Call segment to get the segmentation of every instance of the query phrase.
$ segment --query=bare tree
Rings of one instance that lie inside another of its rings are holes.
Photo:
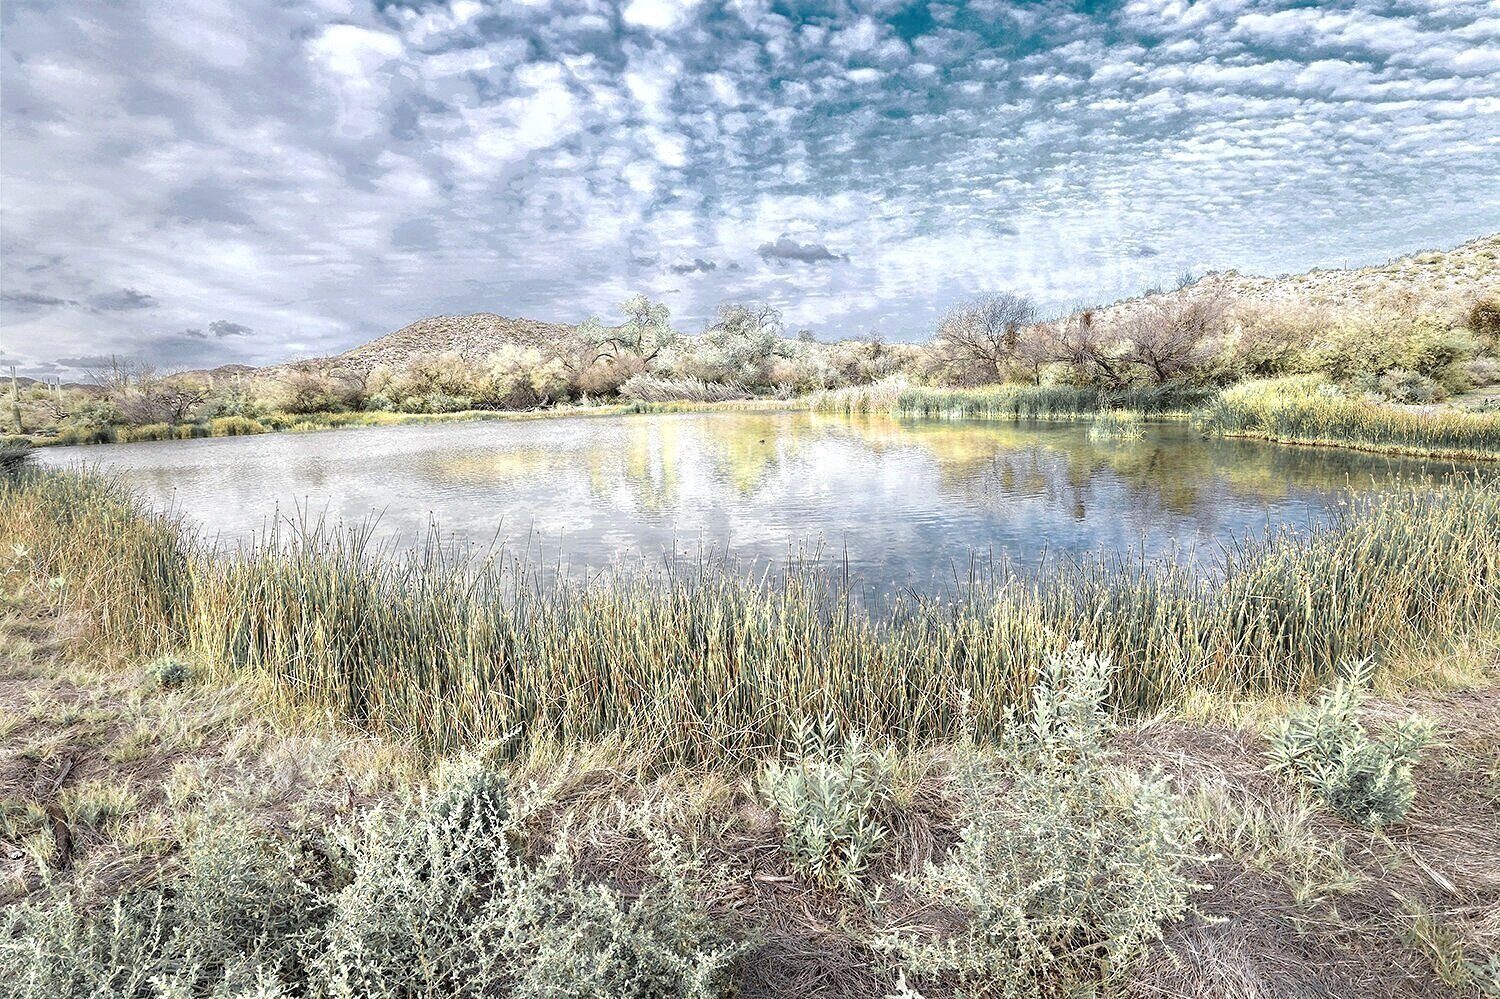
[[[1094,384],[1114,389],[1125,384],[1125,363],[1119,355],[1116,343],[1109,337],[1092,309],[1083,309],[1048,325],[1037,350],[1047,361],[1065,364],[1072,368],[1073,380],[1081,384]]]
[[[1016,354],[1024,329],[1037,321],[1037,308],[1030,298],[1009,292],[996,292],[984,295],[950,310],[939,324],[934,339],[934,347],[943,361],[953,369],[952,373],[959,381],[980,384],[1000,381],[1004,376],[1006,367]]]
[[[1121,359],[1144,370],[1150,380],[1157,384],[1199,376],[1218,354],[1225,327],[1223,301],[1218,295],[1210,293],[1151,296],[1123,321],[1120,331],[1123,348]]]
[[[156,368],[148,363],[112,356],[103,364],[88,371],[89,376],[103,391],[123,420],[134,424],[186,422],[193,410],[207,400],[208,386],[202,379],[186,375],[160,375]]]

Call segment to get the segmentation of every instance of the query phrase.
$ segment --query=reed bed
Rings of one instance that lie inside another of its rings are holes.
[[[1194,422],[1205,434],[1263,439],[1279,443],[1333,446],[1377,452],[1476,460],[1500,460],[1500,414],[1418,409],[1372,402],[1321,390],[1315,379],[1297,378],[1243,384],[1226,390],[1194,416]]]
[[[1141,438],[1145,432],[1141,413],[1130,410],[1104,410],[1097,414],[1088,433],[1089,439],[1097,441],[1122,440],[1132,440]]]
[[[889,380],[869,385],[816,393],[808,398],[809,407],[817,411],[852,413],[888,412],[898,416],[944,419],[1033,420],[1093,420],[1099,412],[1118,409],[1156,416],[1181,413],[1205,400],[1212,390],[1176,385],[1148,386],[1110,391],[1091,387],[1060,385],[1042,386],[1010,384],[969,388],[912,387],[903,380]]]
[[[84,613],[97,640],[142,656],[187,651],[212,671],[259,677],[274,691],[437,753],[489,739],[575,743],[612,738],[666,758],[688,761],[754,757],[783,742],[808,715],[832,715],[842,728],[909,745],[956,737],[965,717],[981,735],[997,731],[1007,706],[1025,702],[1039,664],[1077,640],[1118,663],[1113,699],[1124,710],[1150,710],[1189,692],[1298,692],[1329,681],[1345,658],[1379,655],[1473,627],[1497,611],[1500,564],[1500,488],[1475,480],[1440,488],[1411,487],[1349,505],[1331,524],[1310,534],[1278,533],[1233,545],[1210,570],[1112,557],[1059,565],[1048,573],[978,585],[962,600],[905,602],[876,615],[852,601],[836,573],[803,566],[751,581],[714,564],[672,573],[616,575],[585,582],[548,577],[526,560],[431,543],[403,551],[377,546],[362,528],[289,524],[230,554],[219,552],[182,524],[151,512],[120,485],[94,474],[31,471],[0,485],[0,546],[18,546],[31,578],[60,580],[62,598]]]

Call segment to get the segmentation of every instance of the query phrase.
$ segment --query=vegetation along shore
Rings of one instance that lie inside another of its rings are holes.
[[[573,583],[434,542],[412,553],[384,550],[350,529],[266,538],[227,556],[102,475],[32,471],[20,462],[0,487],[5,550],[3,823],[7,878],[0,969],[21,995],[183,995],[884,996],[1257,993],[1298,979],[1386,996],[1495,988],[1495,836],[1494,673],[1500,649],[1500,489],[1480,480],[1412,487],[1359,502],[1317,533],[1245,539],[1208,570],[1102,559],[958,600],[863,612],[813,569],[750,582],[717,570]]]
[[[1388,452],[1493,460],[1500,435],[1496,390],[1500,385],[1500,238],[1492,235],[1445,252],[1415,254],[1381,266],[1258,279],[1232,273],[1182,278],[1178,287],[1046,319],[1023,294],[987,294],[951,309],[924,343],[891,342],[876,334],[829,343],[785,329],[780,311],[764,304],[725,304],[698,334],[676,330],[665,307],[638,295],[621,304],[623,322],[613,327],[593,318],[572,326],[483,315],[426,319],[334,358],[170,374],[118,359],[99,364],[82,383],[12,382],[7,429],[37,444],[128,442],[537,414],[612,414],[714,407],[810,406],[820,409],[988,419],[1094,419],[1099,410],[1127,409],[1149,417],[1191,415],[1204,432]]]

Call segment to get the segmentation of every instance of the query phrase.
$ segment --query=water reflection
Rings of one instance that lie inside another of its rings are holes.
[[[381,534],[412,539],[434,521],[460,539],[532,546],[577,568],[601,566],[626,556],[652,560],[709,550],[765,563],[810,550],[843,559],[874,593],[943,590],[976,553],[1026,568],[1053,556],[1134,549],[1150,554],[1215,550],[1218,541],[1276,524],[1304,526],[1324,517],[1347,493],[1387,486],[1398,479],[1474,472],[1474,467],[1246,441],[1203,441],[1182,425],[1155,425],[1138,441],[1094,442],[1081,424],[1016,425],[1007,423],[920,421],[797,413],[720,413],[435,425],[46,451],[47,463],[97,462],[115,470],[161,506],[173,506],[228,541],[250,536],[272,516],[300,510],[352,522],[378,514]]]

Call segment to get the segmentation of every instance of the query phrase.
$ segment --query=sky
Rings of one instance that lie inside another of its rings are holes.
[[[1124,3],[693,0],[453,0],[447,3],[286,0],[7,0],[0,13],[0,360],[34,374],[74,375],[111,353],[177,368],[334,354],[427,315],[484,311],[561,322],[618,315],[618,302],[637,291],[666,302],[679,329],[698,330],[721,301],[768,301],[824,340],[878,331],[890,340],[922,340],[951,305],[987,290],[1021,290],[1050,311],[1120,298],[1189,271],[1281,272],[1375,262],[1500,231],[1500,0],[1356,0],[1327,4],[1218,0],[1130,0]]]

